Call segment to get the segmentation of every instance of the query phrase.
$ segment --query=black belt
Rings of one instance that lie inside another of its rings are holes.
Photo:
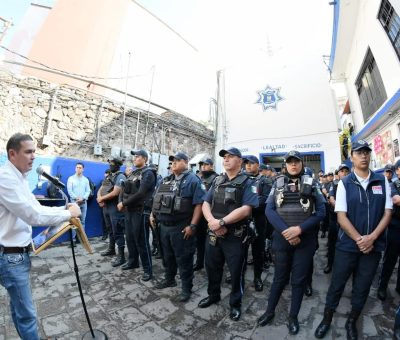
[[[165,226],[176,226],[180,224],[183,224],[181,223],[186,221],[160,221],[161,224]]]
[[[10,254],[11,253],[27,253],[31,251],[31,246],[29,245],[25,247],[6,247],[0,246],[0,253]]]

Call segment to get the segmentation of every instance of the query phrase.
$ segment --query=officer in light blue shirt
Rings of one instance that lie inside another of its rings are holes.
[[[69,176],[67,183],[67,190],[71,200],[71,202],[77,203],[81,210],[81,214],[80,219],[83,228],[85,228],[85,221],[87,210],[87,201],[90,194],[90,189],[89,180],[83,175],[84,167],[84,163],[78,162],[75,169],[75,175]],[[74,237],[75,239],[75,232]]]

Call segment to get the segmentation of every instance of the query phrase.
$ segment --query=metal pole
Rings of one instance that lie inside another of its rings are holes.
[[[129,72],[130,64],[131,54],[132,53],[128,52],[128,62],[127,71],[126,82],[124,98],[123,113],[122,132],[122,153],[125,149],[125,130],[126,112],[126,103],[128,86]]]

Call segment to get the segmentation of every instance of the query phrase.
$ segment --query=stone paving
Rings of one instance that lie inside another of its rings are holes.
[[[266,305],[266,296],[272,281],[273,267],[263,274],[265,286],[263,292],[255,292],[252,282],[252,266],[247,267],[246,286],[242,309],[242,318],[237,323],[229,319],[229,286],[224,283],[222,289],[222,301],[204,310],[197,307],[198,302],[207,295],[207,284],[204,270],[196,273],[195,277],[192,298],[186,303],[174,302],[173,297],[179,293],[179,279],[177,287],[160,290],[153,288],[155,281],[141,282],[141,269],[123,271],[110,265],[110,258],[101,257],[99,252],[106,248],[106,242],[92,238],[91,243],[95,253],[89,256],[79,244],[76,250],[80,276],[86,302],[93,328],[101,330],[107,334],[110,339],[158,339],[275,339],[314,339],[313,333],[321,318],[330,276],[322,273],[322,269],[325,263],[326,239],[321,240],[321,247],[315,256],[314,289],[313,296],[304,298],[299,317],[301,330],[297,336],[289,336],[286,323],[290,301],[290,292],[289,285],[285,290],[277,309],[276,317],[271,325],[260,328],[256,328],[256,320],[264,312]],[[65,245],[51,247],[37,256],[32,256],[32,289],[38,312],[41,336],[53,339],[79,339],[89,330],[82,306],[73,268],[71,250]],[[391,339],[394,320],[394,311],[400,300],[394,289],[393,277],[388,290],[388,299],[384,304],[376,298],[376,289],[372,288],[364,313],[357,324],[363,339]],[[351,285],[349,283],[334,318],[332,330],[327,335],[326,339],[346,339],[344,325],[350,306]],[[4,288],[0,288],[0,340],[5,339],[10,340],[18,338],[8,310],[8,297]],[[161,261],[153,258],[155,277],[159,279],[163,273]]]

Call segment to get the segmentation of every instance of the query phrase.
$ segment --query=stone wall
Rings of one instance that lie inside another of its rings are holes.
[[[123,123],[123,103],[118,103],[107,98],[79,89],[69,86],[58,86],[36,78],[21,77],[0,69],[0,150],[4,152],[7,140],[15,132],[29,133],[37,140],[37,154],[69,157],[86,160],[104,161],[110,156],[112,146],[122,147]],[[137,123],[139,115],[139,131],[137,141],[137,148],[144,148],[149,151],[168,155],[180,151],[184,151],[191,157],[198,153],[206,153],[213,155],[215,146],[213,132],[201,124],[175,112],[168,112],[158,115],[126,107],[124,149],[129,150],[133,148],[135,142]],[[102,156],[94,156],[94,144],[102,144]]]

